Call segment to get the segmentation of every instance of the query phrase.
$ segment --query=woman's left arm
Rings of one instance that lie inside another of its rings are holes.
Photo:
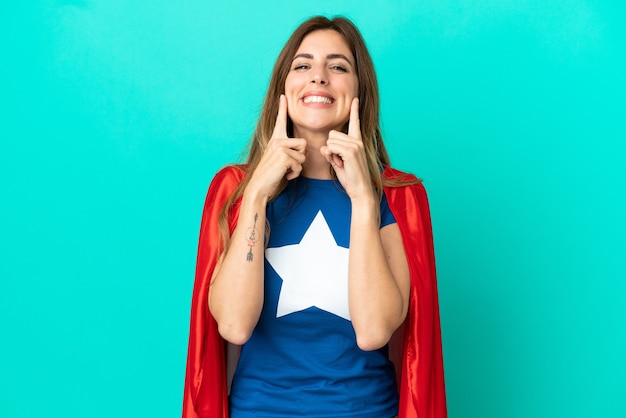
[[[364,350],[375,350],[385,345],[390,339],[393,333],[403,323],[408,310],[410,287],[410,275],[400,232],[397,223],[390,224],[380,229],[378,222],[379,205],[376,199],[371,202],[353,201],[350,235],[350,246],[348,275],[349,291],[349,307],[353,326],[356,334],[358,346]]]
[[[336,131],[330,131],[326,146],[321,147],[320,151],[331,165],[352,202],[348,275],[349,311],[359,347],[364,350],[375,350],[385,345],[390,339],[393,333],[403,322],[408,309],[410,286],[410,275],[399,228],[396,223],[380,228],[380,203],[373,190],[360,130],[359,107],[358,99],[354,98],[352,103],[347,134]]]

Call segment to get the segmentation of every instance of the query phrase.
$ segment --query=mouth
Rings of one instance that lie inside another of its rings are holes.
[[[304,98],[303,97],[303,102],[306,103],[316,103],[331,104],[335,101],[327,97],[319,96],[308,96]]]
[[[308,104],[321,104],[330,105],[334,103],[335,99],[327,93],[319,92],[309,92],[304,95],[302,99],[303,103]]]

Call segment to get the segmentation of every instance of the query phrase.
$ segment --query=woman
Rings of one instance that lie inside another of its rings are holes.
[[[306,21],[293,33],[276,62],[246,165],[226,167],[217,174],[209,188],[202,223],[193,301],[183,417],[388,417],[417,418],[446,416],[445,395],[431,228],[425,190],[415,177],[390,168],[379,125],[378,89],[373,65],[360,33],[348,19],[315,17]],[[234,357],[226,342],[242,347],[228,395],[227,357]]]

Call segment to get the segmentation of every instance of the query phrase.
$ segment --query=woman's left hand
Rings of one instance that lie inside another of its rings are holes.
[[[321,153],[331,165],[335,171],[338,179],[352,200],[362,198],[371,198],[374,194],[368,167],[367,159],[361,135],[359,115],[359,103],[358,98],[354,98],[351,104],[351,108],[347,134],[334,130],[330,131],[326,145],[320,148]]]

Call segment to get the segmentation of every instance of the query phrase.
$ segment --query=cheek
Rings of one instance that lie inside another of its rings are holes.
[[[288,116],[290,116],[291,118],[292,109],[294,109],[297,104],[298,100],[297,96],[293,94],[289,94],[287,91],[286,95],[287,101],[287,110]]]
[[[349,98],[358,97],[359,92],[358,83],[358,81],[356,80],[345,80],[342,87],[342,90],[346,96],[351,97]]]
[[[299,74],[292,72],[290,72],[287,76],[286,80],[285,81],[285,88],[286,92],[288,90],[293,91],[298,89],[301,88],[302,82],[302,78]]]
[[[288,101],[288,105],[295,105],[297,101],[299,93],[299,87],[296,79],[288,77],[285,83],[285,87],[284,91]]]
[[[353,83],[353,93],[354,97],[358,97],[359,89],[359,85],[358,80],[355,79]]]

